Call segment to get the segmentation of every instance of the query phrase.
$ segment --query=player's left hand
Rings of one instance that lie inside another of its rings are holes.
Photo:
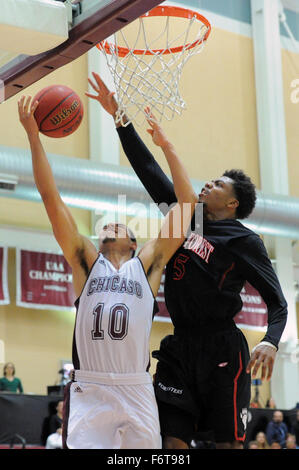
[[[274,363],[277,351],[273,347],[266,345],[261,344],[256,346],[253,350],[251,354],[250,360],[245,371],[250,374],[252,368],[253,368],[252,373],[252,377],[255,378],[261,366],[261,379],[263,380],[265,379],[270,380],[272,375]]]

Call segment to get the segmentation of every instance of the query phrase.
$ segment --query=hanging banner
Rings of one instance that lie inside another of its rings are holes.
[[[7,251],[8,253],[7,247],[0,247],[0,305],[3,305],[11,303],[10,302],[8,289],[7,278]]]
[[[240,294],[243,302],[242,310],[233,318],[239,328],[261,330],[265,330],[267,323],[267,307],[264,301],[258,292],[247,282],[246,282]],[[165,271],[162,276],[160,287],[158,293],[157,300],[159,308],[159,312],[155,316],[155,321],[167,322],[171,322],[171,320],[165,304],[164,289]]]
[[[267,325],[267,321],[268,317],[267,312],[267,307],[264,301],[257,290],[250,284],[246,282],[240,294],[243,302],[243,306],[241,311],[233,318],[238,327],[242,328],[253,329],[260,329],[265,330]]]
[[[72,280],[72,271],[63,255],[52,253],[32,251],[17,249],[17,261],[16,265],[17,273],[17,295],[16,304],[23,307],[29,308],[67,310],[74,309],[75,294],[73,289]]]

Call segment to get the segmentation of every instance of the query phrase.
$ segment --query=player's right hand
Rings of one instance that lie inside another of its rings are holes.
[[[31,103],[31,96],[22,96],[20,100],[18,101],[18,105],[19,119],[25,130],[29,136],[36,135],[40,132],[36,121],[34,115],[34,113],[38,105],[38,101]]]
[[[146,107],[144,110],[146,114],[147,121],[150,126],[150,127],[147,131],[152,137],[154,144],[161,147],[162,148],[170,144],[169,140],[168,139],[160,125],[158,123],[157,119],[153,113],[151,111],[149,107]]]
[[[85,95],[90,98],[97,100],[108,113],[115,117],[116,112],[118,108],[117,102],[114,96],[115,92],[111,92],[97,73],[94,72],[92,73],[94,80],[88,78],[88,81],[93,89],[97,93],[96,95],[86,92]]]

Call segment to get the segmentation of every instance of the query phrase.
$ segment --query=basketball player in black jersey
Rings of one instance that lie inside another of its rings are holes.
[[[250,400],[251,371],[254,378],[260,370],[262,379],[270,379],[278,345],[286,323],[287,313],[287,304],[263,243],[259,236],[236,220],[248,217],[254,208],[256,199],[255,188],[250,179],[240,170],[232,170],[206,183],[199,196],[199,200],[204,206],[203,236],[191,233],[166,265],[165,292],[166,304],[174,326],[174,335],[169,335],[161,341],[160,350],[152,353],[158,360],[155,381],[155,390],[159,408],[161,428],[165,448],[188,448],[191,439],[216,443],[216,448],[242,448],[246,436],[247,410]],[[134,170],[156,204],[166,203],[169,207],[176,200],[173,186],[131,125],[124,127],[118,126],[117,131],[124,150]],[[268,311],[268,327],[265,337],[254,349],[250,356],[246,339],[232,319],[242,308],[240,293],[246,280],[255,287],[266,302]],[[114,118],[118,103],[97,73],[89,82],[97,94],[87,96],[96,99]]]

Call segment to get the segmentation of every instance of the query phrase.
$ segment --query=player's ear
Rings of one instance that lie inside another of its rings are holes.
[[[137,245],[136,241],[130,241],[130,248],[134,251],[136,251],[137,247]]]
[[[137,249],[137,243],[133,241],[130,242],[130,247],[132,251],[132,258],[134,257]]]
[[[228,208],[229,207],[232,209],[236,210],[239,205],[239,201],[238,200],[234,198],[235,199],[231,199],[228,204]]]

